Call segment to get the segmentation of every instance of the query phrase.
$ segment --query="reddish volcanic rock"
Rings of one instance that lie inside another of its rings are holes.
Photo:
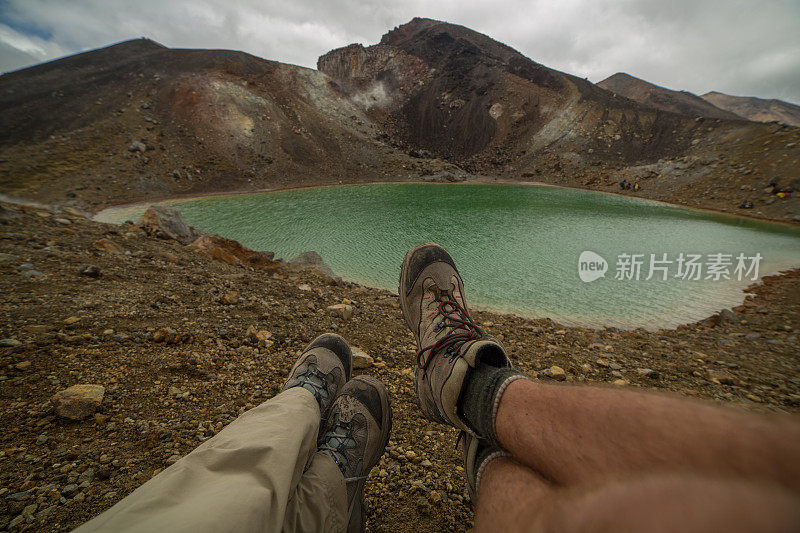
[[[212,234],[203,234],[187,247],[206,257],[234,265],[245,265],[260,270],[271,272],[283,272],[284,268],[281,263],[270,259],[266,254],[248,249],[236,241]]]

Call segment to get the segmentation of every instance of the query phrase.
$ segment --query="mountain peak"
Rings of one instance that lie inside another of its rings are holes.
[[[625,80],[627,79],[645,81],[642,80],[625,72],[618,72],[605,79],[604,81],[615,80],[619,79],[620,80]]]
[[[127,40],[102,48],[107,48],[124,47],[129,48],[152,49],[166,49],[167,47],[147,37],[141,37]]]
[[[399,26],[388,32],[381,38],[380,45],[392,45],[423,59],[430,64],[435,65],[442,58],[453,52],[484,55],[492,57],[507,63],[513,59],[531,61],[516,50],[479,32],[463,26],[437,20],[417,17],[405,24]]]
[[[421,31],[440,24],[448,24],[438,20],[420,17],[414,17],[411,21],[397,26],[382,36],[379,44],[390,44],[394,45]]]

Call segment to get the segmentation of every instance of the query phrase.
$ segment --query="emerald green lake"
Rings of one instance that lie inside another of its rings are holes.
[[[209,198],[167,203],[179,209],[187,222],[202,230],[238,240],[250,249],[275,251],[277,257],[291,258],[304,251],[315,250],[344,279],[396,291],[399,268],[407,249],[422,242],[435,241],[450,251],[464,279],[470,304],[533,317],[549,317],[566,324],[654,329],[695,321],[721,309],[740,304],[753,273],[737,280],[737,256],[744,253],[745,266],[751,267],[756,253],[760,254],[759,277],[800,265],[800,232],[796,228],[682,208],[635,198],[542,186],[463,184],[456,185],[395,183],[328,187]],[[599,254],[608,264],[605,276],[588,283],[579,278],[579,256],[586,250]],[[640,280],[616,277],[620,254],[641,254]],[[679,254],[700,254],[700,280],[679,277]],[[112,223],[138,219],[144,207],[116,208],[99,214],[98,219]],[[655,263],[661,267],[649,281],[651,253],[672,263]],[[707,265],[714,263],[731,278],[715,280]],[[709,254],[729,254],[716,259]]]

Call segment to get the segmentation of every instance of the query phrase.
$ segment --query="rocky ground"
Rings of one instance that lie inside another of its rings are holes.
[[[295,272],[230,264],[207,257],[176,241],[156,238],[133,226],[115,226],[91,222],[77,212],[0,204],[0,423],[7,429],[0,434],[0,530],[67,531],[106,509],[250,408],[277,393],[299,351],[321,332],[336,331],[374,359],[359,371],[385,380],[393,401],[394,428],[387,452],[367,483],[369,531],[433,531],[469,529],[472,517],[456,443],[456,431],[423,420],[414,404],[411,365],[414,353],[413,338],[404,325],[395,294],[351,284],[336,285],[314,269]],[[547,319],[532,320],[486,312],[476,312],[476,319],[505,343],[516,365],[538,379],[662,390],[760,409],[796,412],[800,407],[800,363],[796,357],[800,327],[800,271],[792,271],[755,287],[742,306],[700,323],[658,332],[597,330],[561,326]],[[75,422],[58,415],[51,400],[54,394],[78,383],[104,386],[102,401],[93,415]],[[340,311],[330,312],[327,307],[341,303]]]

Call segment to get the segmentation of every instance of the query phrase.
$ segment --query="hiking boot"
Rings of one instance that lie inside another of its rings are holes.
[[[418,403],[425,416],[431,420],[449,424],[473,434],[475,430],[466,420],[461,409],[461,399],[471,372],[479,363],[493,367],[511,367],[500,342],[487,336],[470,316],[464,296],[463,282],[449,254],[435,243],[427,243],[409,250],[401,267],[399,286],[400,304],[406,323],[415,335],[418,351],[414,368],[414,380]]]
[[[388,392],[381,381],[371,376],[357,376],[345,384],[333,404],[329,417],[325,423],[318,444],[318,450],[332,458],[344,476],[347,489],[348,509],[350,518],[348,531],[363,531],[365,523],[365,512],[363,498],[363,490],[366,479],[370,471],[378,462],[388,442],[391,428],[391,410]]]
[[[509,453],[503,450],[497,448],[474,436],[465,432],[460,434],[462,451],[464,458],[465,475],[467,482],[467,486],[470,498],[473,503],[476,502],[477,494],[482,473],[485,466],[491,460],[502,457],[512,457]]]
[[[307,346],[294,365],[286,382],[283,387],[282,391],[295,387],[302,387],[313,393],[320,407],[321,418],[326,419],[334,400],[345,384],[350,378],[352,366],[352,355],[350,347],[344,339],[336,334],[326,333],[318,337]]]

